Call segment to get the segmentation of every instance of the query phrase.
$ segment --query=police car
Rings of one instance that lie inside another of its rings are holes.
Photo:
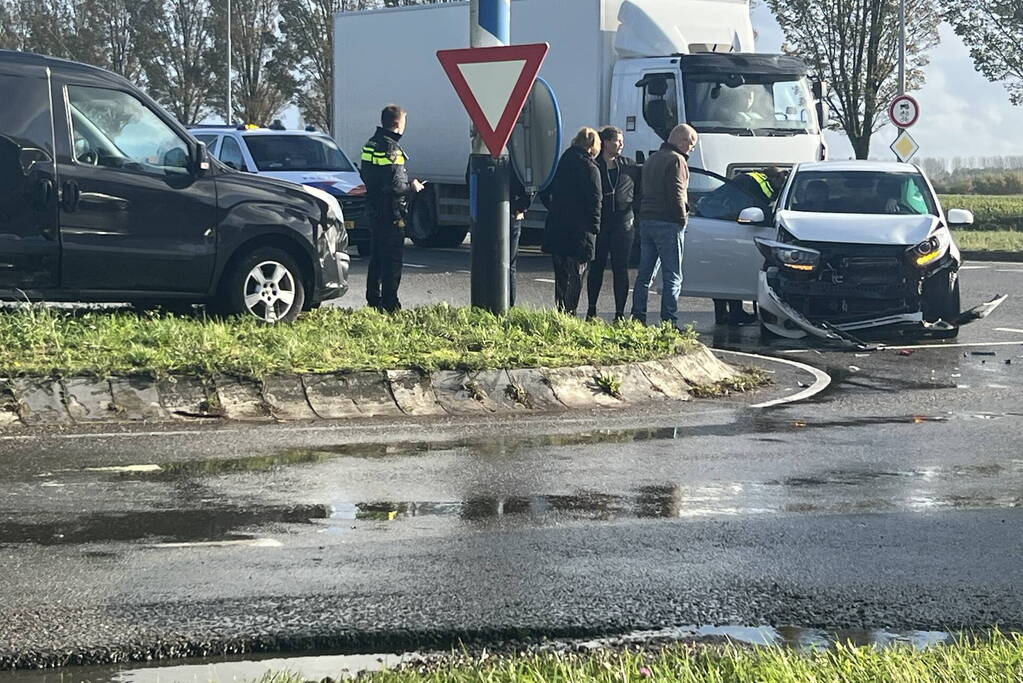
[[[361,221],[365,213],[366,190],[356,166],[329,135],[313,130],[286,130],[277,121],[268,129],[249,124],[238,126],[201,126],[190,129],[191,135],[206,144],[210,154],[227,166],[237,170],[287,181],[320,189],[337,198],[341,204],[351,244],[362,251],[368,242],[368,233]]]

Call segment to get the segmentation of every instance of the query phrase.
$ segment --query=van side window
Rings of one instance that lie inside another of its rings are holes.
[[[229,136],[225,136],[222,141],[218,158],[226,165],[236,170],[246,171],[247,169],[240,147],[234,138]]]
[[[111,89],[77,86],[67,86],[67,93],[71,116],[75,159],[81,164],[134,170],[163,175],[184,175],[189,173],[189,152],[186,143],[152,111],[130,94]]]
[[[675,77],[674,73],[657,73],[646,75],[641,82],[643,89],[643,110],[644,120],[662,139],[666,141],[670,132],[679,123],[678,116],[679,111],[677,90]]]

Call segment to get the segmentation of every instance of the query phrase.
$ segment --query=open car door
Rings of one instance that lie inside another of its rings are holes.
[[[776,239],[772,208],[764,197],[756,197],[746,192],[733,181],[703,169],[690,168],[690,212],[684,240],[682,296],[755,301],[757,296],[758,279],[764,260],[754,242],[754,238]],[[738,223],[740,211],[750,207],[758,207],[764,210],[765,220],[758,224]]]

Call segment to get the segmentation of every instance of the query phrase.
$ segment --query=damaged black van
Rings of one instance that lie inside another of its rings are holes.
[[[207,156],[206,147],[150,98],[120,76],[91,66],[33,54],[0,50],[0,241],[0,299],[95,302],[204,303],[222,312],[254,316],[267,323],[292,321],[304,310],[346,293],[349,261],[342,209],[335,199],[316,189],[234,171]]]

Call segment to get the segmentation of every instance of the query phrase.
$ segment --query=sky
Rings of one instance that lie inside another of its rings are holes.
[[[909,131],[921,148],[915,160],[925,157],[1023,155],[1023,107],[1010,105],[1008,93],[1000,83],[992,83],[975,71],[969,51],[948,25],[943,23],[939,29],[940,44],[930,52],[931,61],[925,72],[926,83],[920,91],[911,93],[919,103],[921,112],[920,119]],[[771,12],[761,2],[753,12],[753,21],[757,34],[757,52],[778,52],[783,40],[783,35]],[[888,148],[895,136],[895,129],[890,124],[877,133],[872,141],[871,157],[890,160],[894,155]],[[843,132],[828,134],[832,159],[852,158],[852,150]]]

